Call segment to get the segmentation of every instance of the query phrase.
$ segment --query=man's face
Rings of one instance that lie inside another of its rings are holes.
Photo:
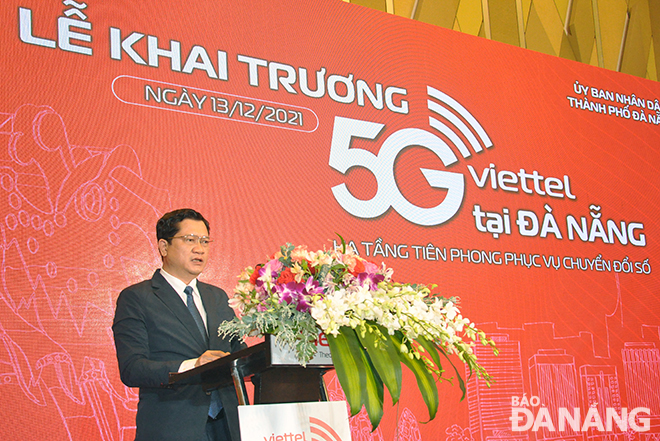
[[[179,230],[175,238],[171,238],[171,244],[162,238],[158,244],[159,250],[163,259],[163,269],[170,274],[178,278],[187,284],[194,278],[198,276],[204,269],[207,263],[209,253],[209,249],[202,246],[197,239],[193,244],[188,244],[182,236],[194,235],[198,237],[208,236],[208,231],[203,221],[199,221],[191,219],[185,219],[178,224]]]

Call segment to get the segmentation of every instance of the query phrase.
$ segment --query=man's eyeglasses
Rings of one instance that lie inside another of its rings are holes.
[[[184,244],[192,247],[198,244],[205,248],[208,248],[213,239],[207,236],[198,236],[194,234],[187,234],[189,235],[178,236],[174,236],[170,239],[181,239],[184,243]]]

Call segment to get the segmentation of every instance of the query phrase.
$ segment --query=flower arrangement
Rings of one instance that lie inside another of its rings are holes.
[[[353,416],[365,406],[374,429],[378,426],[383,413],[383,390],[387,388],[394,404],[398,401],[402,382],[402,362],[414,373],[431,419],[435,417],[439,402],[436,381],[444,380],[441,356],[445,357],[453,368],[464,398],[466,385],[448,354],[455,354],[474,373],[490,382],[490,377],[478,363],[472,348],[477,342],[492,347],[497,354],[493,341],[460,314],[456,298],[445,298],[431,294],[431,288],[423,285],[395,283],[392,279],[393,270],[383,264],[379,266],[364,259],[346,247],[342,238],[342,250],[309,251],[304,246],[283,245],[268,262],[244,269],[229,303],[237,312],[238,317],[221,325],[218,332],[222,336],[250,336],[272,334],[279,345],[287,345],[294,351],[303,367],[316,353],[315,341],[320,329],[326,334],[338,379],[346,395]]]

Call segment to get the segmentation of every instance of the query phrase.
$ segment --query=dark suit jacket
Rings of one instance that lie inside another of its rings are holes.
[[[245,346],[237,339],[227,341],[218,337],[217,330],[220,323],[234,318],[234,311],[229,307],[226,293],[218,287],[197,281],[197,287],[206,310],[209,335],[209,345],[205,342],[184,302],[157,270],[151,280],[146,280],[123,290],[118,297],[113,327],[115,343],[121,379],[128,387],[139,387],[139,400],[136,420],[137,424],[137,440],[207,440],[205,429],[211,396],[204,392],[201,385],[193,382],[172,388],[166,388],[169,373],[177,371],[182,361],[199,357],[207,349],[235,352]],[[237,408],[238,404],[234,387],[228,387],[219,391],[224,406],[233,441],[240,440]]]

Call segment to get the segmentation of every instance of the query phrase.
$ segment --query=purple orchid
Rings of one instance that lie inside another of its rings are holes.
[[[291,282],[284,284],[275,286],[274,289],[280,296],[280,303],[285,302],[289,304],[296,304],[296,309],[300,312],[309,312],[311,305],[309,301],[311,296],[315,294],[319,294],[323,293],[323,289],[313,277],[309,277],[306,283]]]
[[[298,311],[305,312],[309,310],[309,305],[306,301],[303,293],[305,284],[294,282],[289,282],[289,283],[278,285],[274,287],[274,290],[279,293],[281,303],[295,304]]]
[[[384,276],[380,274],[368,273],[364,272],[357,275],[358,284],[362,285],[366,282],[370,283],[369,284],[370,290],[375,290],[379,287],[377,285],[384,280]]]

